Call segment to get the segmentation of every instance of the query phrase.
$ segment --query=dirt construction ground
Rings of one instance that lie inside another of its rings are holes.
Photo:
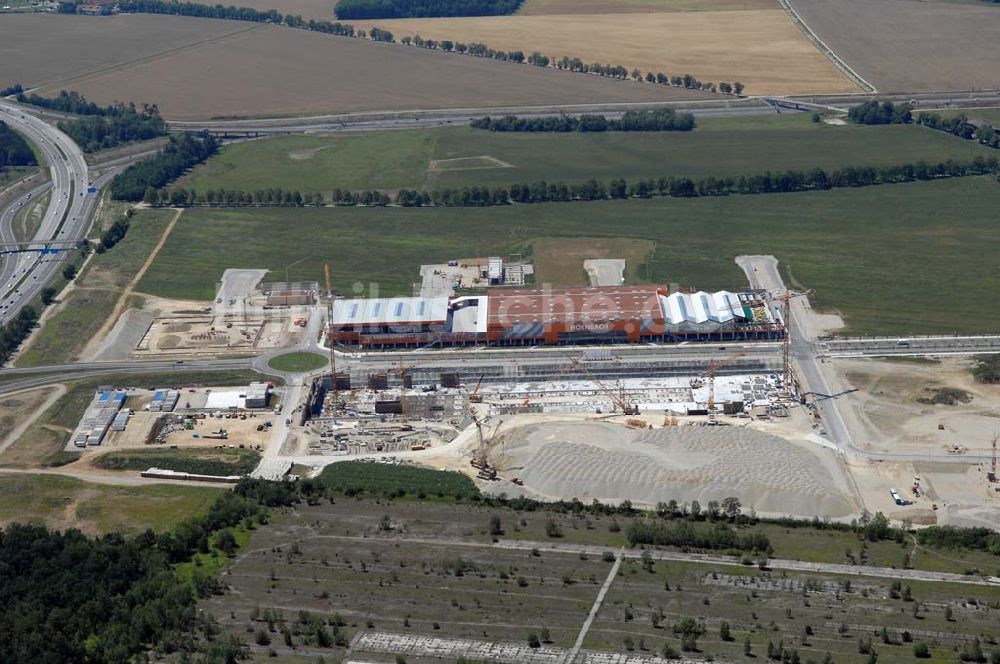
[[[860,510],[851,500],[845,476],[835,457],[829,451],[814,445],[796,443],[758,430],[736,426],[683,426],[636,431],[614,423],[586,422],[539,423],[505,431],[505,449],[498,467],[523,479],[526,489],[552,499],[611,500],[627,498],[637,503],[651,505],[668,500],[709,502],[735,496],[761,514],[788,514],[842,517]]]
[[[585,61],[617,64],[670,75],[691,74],[704,81],[742,81],[750,94],[828,93],[857,91],[855,87],[807,41],[785,13],[779,9],[768,10],[556,15],[416,19],[358,22],[359,25],[383,27],[398,35],[419,35],[425,38],[483,42],[495,48],[537,50],[557,60],[563,57],[579,57]]]
[[[921,2],[907,0],[791,0],[792,5],[808,25],[828,46],[881,92],[904,92],[993,89],[1000,85],[996,64],[1000,55],[1000,12],[996,7],[983,4],[952,2]]]
[[[613,102],[648,102],[715,97],[706,93],[607,79],[547,69],[279,27],[256,25],[232,37],[136,60],[130,64],[74,80],[71,88],[102,104],[123,99],[158,103],[165,118],[190,119],[215,117],[300,115],[376,110],[394,110]],[[32,33],[13,59],[17,62],[31,62],[62,42],[61,35],[71,36],[76,28],[74,22],[21,22],[21,15],[4,18],[0,31],[23,29]],[[167,17],[149,16],[100,18],[110,27],[153,29]],[[90,49],[119,53],[119,46],[110,34],[104,40],[96,39]],[[1,80],[17,80],[25,65],[10,66],[0,57],[0,73],[10,70]],[[53,95],[66,85],[56,83],[40,92]],[[228,21],[201,20],[207,25],[229,25]],[[91,17],[71,17],[86,23]],[[22,72],[21,78],[39,79]]]
[[[861,359],[831,360],[849,388],[858,390],[841,397],[841,412],[853,430],[858,444],[873,452],[953,456],[957,461],[966,456],[989,456],[992,438],[1000,433],[1000,386],[975,384],[969,372],[970,360],[946,358],[939,361],[885,361]],[[916,523],[941,523],[995,527],[1000,514],[1000,495],[986,481],[986,463],[875,462],[858,460],[851,463],[852,471],[870,511],[880,510],[898,519],[909,518]],[[964,391],[971,400],[953,405],[919,403],[918,399],[931,397],[942,387]],[[893,487],[914,504],[903,508],[894,507],[888,493]],[[913,478],[919,478],[919,496],[912,493]]]

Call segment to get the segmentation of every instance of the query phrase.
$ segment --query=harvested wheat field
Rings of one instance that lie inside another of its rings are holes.
[[[72,87],[101,103],[123,98],[156,102],[168,119],[200,119],[216,117],[281,116],[373,110],[398,110],[614,102],[649,102],[715,98],[711,94],[639,83],[616,81],[578,74],[402,46],[334,36],[275,26],[259,26],[256,30],[224,41],[185,49],[78,81]],[[42,92],[55,93],[57,86]]]
[[[903,92],[996,89],[1000,84],[997,64],[1000,60],[1000,7],[952,2],[918,2],[904,0],[790,0],[793,6],[807,24],[839,56],[881,92]]]
[[[672,499],[682,502],[697,500],[703,504],[730,496],[737,496],[744,506],[763,514],[843,517],[858,511],[846,488],[845,476],[830,452],[799,445],[767,433],[742,427],[708,427],[686,426],[635,431],[617,424],[594,422],[556,422],[522,426],[505,432],[501,469],[522,479],[527,490],[549,498],[612,501],[627,499],[647,506]]]
[[[763,9],[777,9],[778,5],[776,0],[526,0],[518,12],[521,15],[604,14],[674,12],[681,11],[709,11]]]
[[[258,25],[242,22],[165,16],[131,15],[92,17],[51,14],[10,14],[0,19],[0,88],[19,81],[26,87],[48,84],[56,88],[73,88],[72,82],[78,77],[105,71],[188,46],[210,42],[231,35],[257,29]],[[135,99],[119,96],[115,99]]]
[[[585,61],[624,65],[629,68],[669,74],[692,74],[704,82],[742,81],[748,94],[825,93],[857,91],[856,87],[811,45],[782,10],[743,10],[737,11],[674,12],[617,14],[508,16],[465,18],[402,19],[358,22],[361,27],[376,26],[390,30],[396,35],[419,35],[424,38],[483,43],[504,50],[540,51],[551,58],[578,57]]]
[[[306,19],[329,20],[335,20],[334,6],[336,5],[336,0],[240,0],[239,5],[256,9],[262,11],[275,10],[286,15],[298,15]]]

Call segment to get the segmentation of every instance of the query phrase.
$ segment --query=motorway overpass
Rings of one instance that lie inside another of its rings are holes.
[[[40,226],[33,239],[37,248],[46,247],[51,240],[73,241],[83,239],[89,225],[89,218],[95,199],[87,190],[91,183],[88,167],[82,151],[69,137],[55,127],[24,111],[20,106],[0,99],[0,119],[26,136],[40,151],[50,171],[52,192],[49,204]],[[61,257],[55,259],[40,253],[31,252],[11,255],[5,259],[0,267],[0,323],[5,323],[18,314],[21,308],[36,298],[62,265]],[[0,218],[0,237],[5,245],[16,241],[10,224],[14,215],[8,209]],[[25,203],[25,199],[20,199],[12,207],[16,208]]]

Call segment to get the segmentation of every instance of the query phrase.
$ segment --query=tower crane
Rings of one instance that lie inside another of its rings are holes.
[[[639,408],[630,402],[623,387],[613,388],[608,386],[595,375],[582,363],[580,359],[569,355],[568,357],[572,365],[580,369],[598,386],[599,390],[603,392],[609,396],[615,409],[620,409],[624,415],[639,415]]]
[[[326,262],[324,269],[327,303],[327,327],[328,333],[331,328],[333,317],[333,305],[334,299],[330,266]],[[329,347],[329,357],[331,369],[331,378],[334,395],[334,404],[339,403],[339,391],[337,386],[336,353],[331,335],[327,334],[327,343]]]
[[[774,297],[773,300],[782,303],[782,322],[785,327],[782,352],[783,357],[782,362],[782,383],[785,390],[791,395],[791,340],[790,311],[790,301],[797,297],[804,297],[814,293],[813,288],[802,292],[793,292],[787,289],[783,295]]]

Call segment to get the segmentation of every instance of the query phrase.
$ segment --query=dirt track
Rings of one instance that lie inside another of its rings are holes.
[[[1000,59],[1000,8],[948,2],[921,2],[907,0],[790,0],[791,4],[809,26],[833,51],[882,92],[913,92],[984,89],[1000,87],[997,64]]]
[[[253,30],[221,41],[185,49],[73,82],[73,88],[102,104],[122,98],[157,102],[166,117],[173,119],[243,116],[293,115],[368,110],[398,110],[517,105],[533,105],[713,98],[707,93],[618,81],[553,70],[401,46],[333,36],[296,29],[255,25]],[[30,60],[35,51],[47,48],[48,40],[37,38],[38,46],[24,49],[23,57]],[[155,25],[163,16],[136,17]],[[113,40],[107,40],[105,49],[118,49]],[[43,90],[49,94],[57,92],[59,85]]]

